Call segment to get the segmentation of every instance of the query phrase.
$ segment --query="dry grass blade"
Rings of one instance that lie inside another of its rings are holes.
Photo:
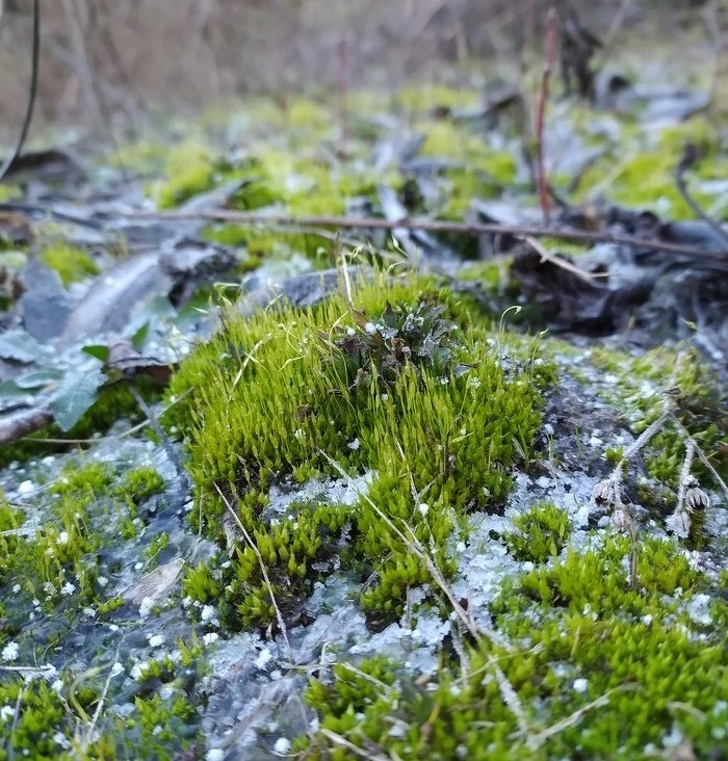
[[[287,628],[281,611],[276,599],[273,587],[264,561],[257,546],[227,498],[223,493],[216,482],[214,487],[222,500],[228,514],[232,518],[244,539],[256,556],[266,588],[274,608],[279,629],[284,641],[290,667],[294,668],[295,660],[288,636]],[[308,719],[304,705],[299,696],[297,703],[301,711],[304,725],[308,725]]]
[[[371,753],[363,749],[351,742],[341,735],[330,730],[323,728],[319,730],[321,734],[325,736],[335,744],[350,751],[360,758],[367,759],[367,761],[396,761],[396,757],[391,755],[386,756],[379,753]]]
[[[552,737],[577,724],[586,714],[607,704],[611,694],[615,692],[630,689],[634,689],[636,685],[622,685],[611,690],[590,703],[578,709],[568,716],[556,723],[527,739],[527,746],[533,751],[537,750]]]

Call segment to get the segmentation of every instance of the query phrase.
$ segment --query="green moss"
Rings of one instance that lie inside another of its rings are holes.
[[[505,587],[492,609],[497,630],[517,647],[504,647],[485,638],[458,647],[458,658],[441,651],[440,666],[428,683],[417,680],[399,663],[376,658],[353,664],[341,663],[311,682],[306,694],[307,702],[318,711],[321,730],[295,744],[306,758],[352,761],[366,748],[376,747],[383,756],[405,759],[465,758],[483,760],[583,758],[625,761],[641,757],[649,743],[661,747],[663,738],[677,729],[707,756],[724,748],[728,690],[728,663],[721,629],[710,634],[681,612],[682,601],[703,581],[675,543],[649,539],[639,548],[639,589],[631,590],[627,577],[628,540],[607,540],[601,548],[571,553],[552,567],[536,569]]]
[[[719,139],[715,128],[701,115],[681,124],[665,128],[655,136],[638,133],[634,130],[623,130],[623,146],[620,150],[626,158],[615,164],[611,151],[583,174],[579,183],[580,194],[588,196],[594,193],[594,188],[606,189],[612,202],[634,208],[646,207],[667,218],[676,219],[692,218],[694,214],[680,194],[675,182],[675,171],[687,142],[693,142],[704,151],[704,157],[686,177],[691,194],[702,208],[711,209],[712,198],[693,181],[692,174],[703,180],[723,176],[714,163],[721,160],[718,154]]]
[[[171,208],[177,206],[193,196],[210,189],[214,183],[216,168],[215,160],[208,149],[198,143],[192,141],[180,146],[168,155],[165,173],[168,179],[151,190],[160,208]]]
[[[0,583],[3,583],[3,575],[9,566],[9,560],[13,553],[17,544],[17,539],[11,532],[21,526],[24,521],[23,513],[19,510],[12,508],[7,502],[4,495],[0,491]]]
[[[112,545],[119,552],[119,528],[124,518],[124,507],[116,500],[120,488],[114,484],[119,478],[108,465],[92,462],[82,468],[77,461],[69,461],[63,471],[49,486],[30,499],[27,514],[0,504],[0,548],[3,552],[0,562],[0,595],[5,603],[0,643],[14,640],[27,660],[33,662],[76,627],[86,608],[106,616],[125,604],[123,598],[108,597],[107,582],[100,577],[112,574],[114,570],[102,564],[102,551]],[[29,613],[40,628],[27,626]],[[154,549],[160,549],[162,542],[158,540]]]
[[[65,466],[58,480],[54,482],[50,488],[50,492],[54,495],[78,499],[83,506],[93,501],[95,493],[101,493],[110,485],[113,479],[113,473],[110,467],[102,463],[91,463],[79,469],[76,463],[72,463]]]
[[[529,560],[535,563],[543,563],[550,557],[558,556],[568,540],[572,527],[566,511],[557,507],[553,503],[544,502],[535,504],[527,513],[516,516],[513,521],[516,532],[507,535],[505,539],[509,549],[517,560]]]
[[[137,697],[134,702],[135,714],[126,723],[126,727],[138,735],[138,748],[144,748],[144,757],[169,761],[190,747],[196,736],[196,727],[190,720],[197,715],[194,707],[183,695],[178,695],[171,700],[165,700],[157,694],[148,699]]]
[[[599,348],[592,351],[591,360],[595,366],[613,373],[617,380],[609,397],[609,402],[629,412],[633,432],[638,435],[663,413],[668,383],[677,390],[673,405],[674,415],[696,441],[724,480],[728,475],[728,454],[722,444],[728,434],[728,419],[725,413],[724,395],[718,380],[691,346],[681,345],[674,348],[661,347],[636,357]],[[672,423],[668,420],[665,425],[651,440],[645,452],[646,474],[676,492],[685,455],[685,441]],[[711,477],[703,463],[696,458],[691,471],[701,483],[710,484]]]
[[[301,98],[297,98],[288,104],[285,114],[288,126],[293,129],[298,130],[302,128],[313,129],[324,129],[328,127],[332,127],[332,121],[331,112],[328,107],[310,100]]]
[[[8,761],[19,756],[34,761],[84,759],[112,760],[119,758],[135,758],[153,761],[170,761],[195,743],[198,735],[198,714],[182,687],[182,680],[176,675],[181,669],[167,658],[166,663],[143,687],[145,695],[134,697],[133,710],[122,718],[106,713],[106,703],[114,693],[114,684],[104,684],[105,670],[92,669],[80,675],[65,673],[53,677],[55,683],[51,686],[44,676],[38,675],[24,679],[0,675],[0,713],[4,728],[0,745],[0,760]],[[188,665],[194,667],[199,659],[199,652],[188,651]],[[163,682],[168,694],[164,699],[154,691]]]
[[[223,587],[222,572],[214,560],[207,564],[202,563],[187,569],[182,580],[182,591],[183,595],[204,604],[217,599],[221,596]]]
[[[64,286],[68,286],[69,284],[98,274],[99,267],[87,251],[67,244],[57,244],[42,247],[41,256],[46,265],[58,273]]]
[[[36,679],[27,684],[22,678],[0,684],[0,710],[10,712],[3,717],[3,742],[0,746],[0,761],[9,761],[17,754],[38,761],[51,758],[64,760],[75,758],[75,754],[67,752],[74,730],[72,718],[66,711],[60,696],[52,689],[44,679]],[[55,734],[60,726],[64,729],[61,733],[62,743]]]
[[[240,534],[218,494],[223,492],[268,567],[275,595],[287,611],[322,574],[315,570],[335,549],[344,516],[334,505],[301,510],[274,525],[264,518],[267,487],[287,474],[304,471],[338,475],[339,466],[349,472],[364,469],[378,473],[367,495],[346,516],[356,529],[344,555],[351,572],[378,578],[362,593],[362,605],[379,624],[400,614],[408,588],[428,582],[429,572],[378,510],[397,526],[409,526],[416,540],[433,549],[434,559],[447,575],[454,569],[445,556],[445,543],[468,509],[500,504],[511,485],[507,470],[520,451],[527,454],[540,418],[532,357],[507,378],[489,346],[489,332],[473,326],[462,304],[444,293],[422,291],[429,281],[389,282],[378,276],[374,284],[362,284],[356,295],[357,310],[348,310],[339,297],[309,312],[271,312],[243,320],[230,314],[224,331],[193,353],[170,383],[170,398],[192,391],[166,418],[188,437],[189,465],[201,507],[191,513],[208,535],[227,547],[231,534]],[[223,577],[225,617],[229,627],[265,622],[274,615],[269,587],[261,582],[258,555],[238,536],[232,562]],[[221,584],[210,572],[199,570],[188,576],[185,589],[208,599]]]
[[[141,467],[128,472],[119,488],[119,492],[125,496],[129,497],[136,505],[152,496],[163,492],[165,487],[164,481],[162,477],[154,468],[148,467]]]
[[[408,87],[400,89],[393,100],[394,105],[408,111],[426,111],[435,107],[454,108],[473,107],[479,104],[481,96],[476,90],[469,91],[456,88],[451,88],[441,85],[424,85]]]

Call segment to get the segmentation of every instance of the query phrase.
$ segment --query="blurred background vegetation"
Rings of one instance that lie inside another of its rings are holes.
[[[397,88],[404,80],[453,84],[458,75],[487,59],[517,71],[528,62],[523,50],[533,50],[538,62],[542,24],[549,7],[567,0],[349,0],[336,3],[328,0],[40,0],[42,28],[39,96],[33,130],[35,135],[49,126],[82,125],[90,131],[108,128],[107,113],[116,115],[114,126],[123,130],[164,111],[197,110],[226,99],[265,92],[284,102],[289,94],[303,90],[311,93],[332,91],[345,69],[348,87]],[[674,42],[697,27],[707,40],[723,23],[726,2],[683,0],[604,0],[588,3],[572,1],[580,17],[593,33],[615,45],[642,39],[646,32]],[[0,72],[0,141],[5,142],[17,133],[25,107],[29,82],[32,0],[0,0]]]

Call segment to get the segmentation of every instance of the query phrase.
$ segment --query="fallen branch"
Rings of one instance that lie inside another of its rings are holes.
[[[0,445],[11,443],[40,429],[54,421],[52,413],[46,406],[40,408],[24,410],[6,417],[0,418]]]
[[[728,268],[728,249],[708,252],[703,248],[662,241],[658,239],[584,231],[572,229],[554,229],[538,226],[505,225],[496,223],[471,223],[426,219],[408,219],[390,220],[378,217],[311,216],[297,217],[285,214],[276,214],[219,209],[211,211],[192,211],[170,210],[121,214],[120,217],[135,219],[164,219],[185,220],[202,219],[243,224],[267,224],[305,228],[365,229],[392,230],[396,228],[434,232],[446,232],[477,236],[490,234],[499,235],[546,237],[567,241],[594,243],[606,243],[694,256],[701,258],[708,256],[713,258],[726,257],[726,268]]]

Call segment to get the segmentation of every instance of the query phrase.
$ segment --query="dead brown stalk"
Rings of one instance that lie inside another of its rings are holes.
[[[544,61],[541,80],[536,107],[536,121],[535,125],[538,169],[538,196],[545,223],[548,224],[550,220],[551,200],[548,190],[548,178],[545,159],[544,130],[545,124],[545,112],[549,94],[549,85],[552,69],[556,59],[557,23],[557,15],[555,10],[552,6],[548,11],[546,26]]]

